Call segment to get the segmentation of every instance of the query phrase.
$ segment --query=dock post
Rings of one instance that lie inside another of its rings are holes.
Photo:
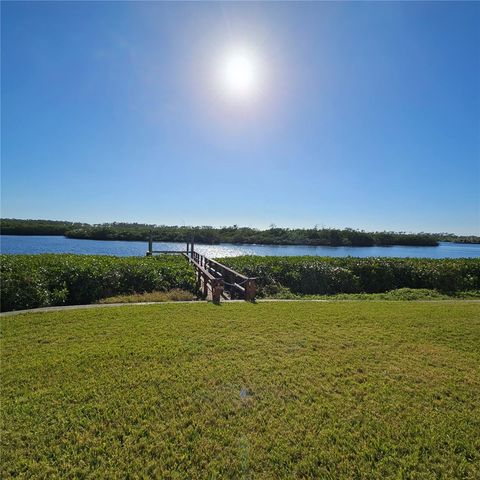
[[[148,250],[146,254],[147,256],[151,256],[153,251],[153,240],[152,235],[149,236],[148,245]]]
[[[208,294],[208,287],[207,278],[206,276],[202,274],[203,278],[203,295],[205,299],[207,298]]]
[[[248,279],[245,283],[245,300],[248,301],[252,301],[255,299],[256,293],[256,286],[255,279]]]
[[[196,270],[196,290],[198,293],[201,289],[201,272],[198,270]]]
[[[221,279],[214,279],[212,282],[212,299],[213,303],[218,304],[220,303],[220,299],[223,292],[223,280]]]

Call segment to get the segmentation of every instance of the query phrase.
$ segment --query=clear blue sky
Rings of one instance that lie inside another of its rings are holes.
[[[1,2],[2,103],[2,217],[63,219],[93,222],[132,221],[182,225],[319,226],[480,234],[480,3],[208,3],[98,2]],[[241,45],[255,55],[257,82],[255,95],[245,100],[226,98],[215,74],[224,51]]]

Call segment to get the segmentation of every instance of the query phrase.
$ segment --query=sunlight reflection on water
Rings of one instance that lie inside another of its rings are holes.
[[[245,255],[284,256],[306,255],[342,257],[346,256],[367,257],[375,256],[386,257],[458,258],[467,257],[480,258],[480,245],[471,245],[442,242],[438,247],[420,247],[402,246],[380,247],[340,247],[285,245],[250,245],[230,244],[208,245],[195,244],[195,250],[211,258]],[[14,254],[67,253],[127,256],[144,256],[147,249],[147,242],[107,241],[70,239],[60,236],[8,236],[2,235],[0,239],[0,249],[2,253]],[[185,250],[185,243],[160,243],[154,242],[154,250]]]

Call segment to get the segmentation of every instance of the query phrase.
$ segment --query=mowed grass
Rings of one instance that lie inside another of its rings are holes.
[[[347,478],[480,479],[480,303],[459,301],[433,302],[274,302],[255,304],[171,304],[29,314],[1,318],[2,401],[1,478],[163,478],[180,479],[246,478],[265,479],[291,478],[334,479]]]

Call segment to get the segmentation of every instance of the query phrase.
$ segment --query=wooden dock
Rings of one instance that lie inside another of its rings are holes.
[[[156,254],[178,254],[183,255],[186,259],[195,269],[197,291],[206,299],[211,300],[215,303],[219,303],[223,299],[243,299],[247,301],[254,301],[256,294],[256,279],[243,275],[213,259],[207,257],[194,250],[194,241],[187,242],[186,251],[175,251],[153,250],[153,243],[150,238],[146,255],[149,256]]]

